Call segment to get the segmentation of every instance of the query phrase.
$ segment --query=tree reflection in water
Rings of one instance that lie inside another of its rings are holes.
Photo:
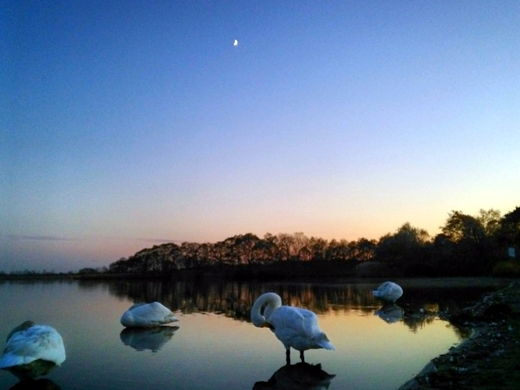
[[[283,366],[275,372],[267,382],[260,381],[255,383],[253,387],[253,390],[308,390],[317,390],[328,389],[331,382],[335,375],[329,374],[322,369],[320,364],[313,365],[303,362],[292,365],[288,364]]]
[[[156,300],[161,302],[175,312],[179,311],[184,314],[199,313],[216,313],[241,321],[249,322],[250,311],[256,298],[265,292],[270,291],[277,293],[285,304],[309,309],[318,314],[341,313],[355,311],[364,315],[373,315],[381,307],[380,302],[375,299],[371,292],[380,282],[343,283],[329,284],[232,282],[199,283],[195,282],[119,281],[108,284],[110,294],[137,302],[150,302]],[[460,297],[460,290],[443,288],[436,286],[429,288],[427,282],[422,288],[406,289],[400,302],[402,314],[398,321],[403,321],[413,332],[434,321],[440,312],[449,312],[459,309],[454,297]],[[460,329],[460,336],[466,336]]]

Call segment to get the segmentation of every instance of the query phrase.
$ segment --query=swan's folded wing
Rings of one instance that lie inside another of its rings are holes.
[[[315,333],[317,329],[317,319],[315,314],[311,311],[304,309],[287,306],[282,306],[274,312],[270,319],[270,323],[274,326],[276,333],[282,332],[288,337],[312,337]]]

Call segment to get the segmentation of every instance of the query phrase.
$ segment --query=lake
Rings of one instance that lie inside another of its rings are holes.
[[[173,389],[358,389],[375,390],[396,389],[418,372],[433,358],[468,337],[436,316],[439,310],[453,310],[485,292],[506,285],[500,282],[482,284],[479,280],[445,284],[434,280],[399,280],[405,293],[395,306],[382,313],[382,304],[373,298],[371,292],[382,281],[323,284],[299,283],[249,283],[229,282],[213,283],[113,281],[108,282],[64,280],[60,281],[0,281],[0,344],[2,349],[10,329],[28,319],[53,326],[63,337],[67,355],[65,362],[44,376],[60,389],[120,389],[124,390]],[[267,290],[278,293],[285,304],[307,308],[317,313],[320,326],[335,347],[335,351],[311,350],[305,352],[306,364],[300,364],[298,351],[292,350],[292,364],[286,367],[284,347],[267,328],[257,328],[249,322],[249,312],[255,299]],[[174,311],[179,321],[168,327],[143,332],[123,328],[119,321],[123,312],[135,302],[149,302],[158,300]],[[8,371],[0,370],[0,390],[9,389],[20,381]]]

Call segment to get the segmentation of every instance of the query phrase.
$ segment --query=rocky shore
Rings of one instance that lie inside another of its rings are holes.
[[[399,390],[447,389],[471,390],[498,389],[520,389],[520,280],[512,283],[506,288],[487,294],[479,302],[456,313],[441,313],[440,316],[459,328],[472,328],[472,336],[459,345],[450,349],[447,353],[432,360],[417,376],[400,387]]]

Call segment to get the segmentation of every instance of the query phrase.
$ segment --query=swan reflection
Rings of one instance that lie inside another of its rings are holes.
[[[404,315],[404,310],[396,304],[391,302],[387,302],[378,310],[374,312],[383,320],[388,323],[394,323],[402,319]]]
[[[120,336],[121,341],[126,345],[131,347],[138,351],[150,350],[153,352],[159,351],[173,336],[175,332],[180,327],[176,326],[159,326],[161,327],[149,328],[126,328],[121,331]]]
[[[331,382],[335,375],[329,374],[322,369],[320,364],[313,365],[303,362],[301,362],[293,365],[287,364],[276,371],[267,382],[260,381],[255,383],[252,390],[298,390],[317,390],[328,389]]]
[[[19,382],[10,388],[9,390],[61,390],[61,388],[51,380],[46,378],[42,378],[37,380],[33,379],[24,379]]]
[[[47,375],[51,371],[57,366],[55,363],[43,360],[37,360],[30,363],[4,368],[4,370],[8,371],[15,376],[20,379],[32,379]]]

